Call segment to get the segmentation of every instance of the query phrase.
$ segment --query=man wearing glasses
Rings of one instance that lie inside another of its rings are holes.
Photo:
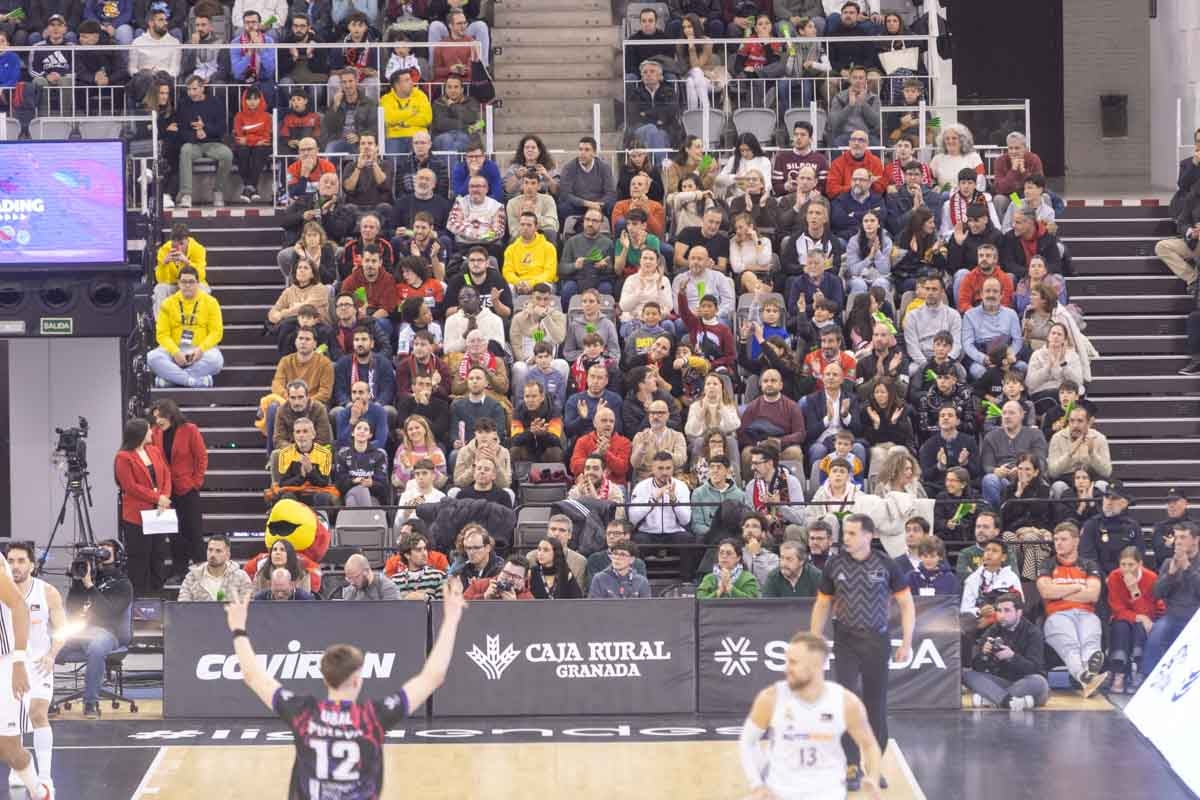
[[[526,584],[528,565],[519,553],[511,553],[503,563],[502,567],[494,577],[477,580],[465,591],[463,597],[468,600],[527,600],[534,599]]]
[[[843,143],[848,142],[848,149],[831,163],[826,182],[826,193],[831,200],[840,194],[851,189],[853,175],[856,169],[862,168],[867,170],[871,178],[871,191],[880,194],[886,191],[886,180],[884,168],[879,157],[869,151],[869,142],[867,130],[855,129],[842,139]]]
[[[305,136],[298,144],[299,158],[287,166],[287,191],[290,198],[316,194],[321,176],[330,172],[336,177],[336,168],[332,162],[319,156],[317,140]]]
[[[494,541],[481,525],[471,522],[462,538],[462,550],[466,557],[465,561],[457,562],[451,565],[450,573],[460,579],[465,589],[469,589],[474,582],[496,576],[504,565],[504,561],[494,552]]]
[[[223,337],[222,313],[218,301],[208,293],[202,292],[197,269],[189,264],[179,268],[177,283],[179,290],[167,298],[161,306],[156,325],[156,338],[159,346],[147,355],[148,365],[155,375],[155,384],[160,387],[176,386],[198,388],[212,388],[214,376],[223,368],[223,357],[217,346]]]
[[[501,172],[495,161],[486,157],[483,145],[477,140],[473,140],[468,146],[465,152],[465,160],[454,165],[451,177],[451,185],[452,195],[461,196],[468,194],[470,179],[480,175],[487,181],[487,195],[501,204],[504,200],[504,192]]]

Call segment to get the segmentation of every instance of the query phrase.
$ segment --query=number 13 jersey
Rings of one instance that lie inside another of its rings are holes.
[[[784,680],[775,683],[775,703],[770,725],[770,750],[766,785],[776,795],[787,800],[836,800],[845,796],[846,761],[841,741],[845,729],[845,688],[833,682],[825,681],[822,695],[812,704],[797,697]]]

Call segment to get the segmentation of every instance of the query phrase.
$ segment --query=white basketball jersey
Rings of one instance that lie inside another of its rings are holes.
[[[0,659],[7,659],[15,648],[14,622],[11,609],[5,603],[0,603]],[[11,578],[11,572],[6,558],[0,557],[0,570]]]
[[[31,578],[29,582],[30,586],[24,597],[30,614],[30,623],[26,650],[28,658],[32,660],[38,659],[50,651],[51,646],[50,619],[46,586],[46,582],[38,578]]]
[[[788,800],[832,800],[845,797],[846,761],[841,741],[845,729],[845,688],[826,680],[822,694],[816,702],[810,704],[797,697],[783,680],[775,683],[775,704],[771,720],[770,754],[766,782],[767,787],[779,797]]]

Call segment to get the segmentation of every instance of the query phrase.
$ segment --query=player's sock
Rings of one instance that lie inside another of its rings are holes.
[[[42,782],[37,775],[31,758],[25,768],[18,770],[14,769],[20,778],[23,784],[28,791],[31,798],[40,798],[43,794],[41,791]]]
[[[52,775],[51,769],[53,742],[53,732],[50,726],[34,728],[32,735],[37,764],[38,775],[45,781],[52,781]]]

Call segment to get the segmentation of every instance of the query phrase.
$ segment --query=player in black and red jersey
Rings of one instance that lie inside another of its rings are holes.
[[[259,665],[245,629],[248,612],[248,595],[227,604],[227,618],[245,684],[289,725],[294,735],[296,753],[288,795],[289,800],[378,800],[382,797],[384,736],[389,728],[421,705],[443,683],[453,651],[455,636],[465,603],[459,580],[446,583],[443,602],[444,617],[438,636],[421,671],[406,682],[400,690],[382,699],[361,701],[363,654],[358,648],[344,644],[329,646],[321,657],[320,670],[327,688],[327,699],[295,695],[269,676]]]

